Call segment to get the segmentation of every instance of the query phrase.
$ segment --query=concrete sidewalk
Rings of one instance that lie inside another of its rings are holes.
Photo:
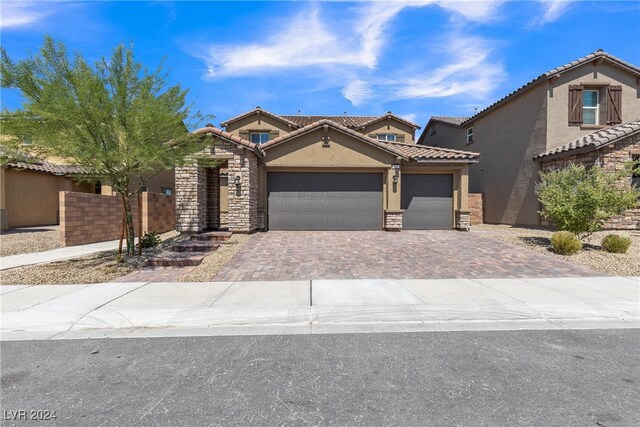
[[[2,315],[1,335],[3,340],[109,337],[326,333],[455,330],[559,329],[580,328],[640,328],[640,277],[590,277],[589,278],[409,280],[335,280],[268,282],[148,283],[117,283],[88,285],[0,286]]]
[[[47,263],[85,256],[99,252],[118,249],[119,240],[100,242],[96,243],[59,248],[47,251],[22,254],[0,257],[0,271],[20,267],[31,265]]]

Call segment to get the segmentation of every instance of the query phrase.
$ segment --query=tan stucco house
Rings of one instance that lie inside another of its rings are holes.
[[[76,192],[108,195],[112,195],[113,191],[111,187],[104,185],[91,176],[90,171],[85,167],[69,164],[60,158],[39,159],[24,153],[20,153],[18,158],[8,162],[0,167],[0,217],[2,230],[10,228],[56,225],[60,223],[60,192]],[[148,181],[145,191],[173,195],[175,183],[173,170],[161,172]]]
[[[280,116],[258,108],[221,123],[222,129],[209,125],[194,132],[210,140],[208,148],[193,156],[189,165],[176,169],[176,202],[177,230],[183,232],[196,232],[208,229],[227,228],[235,232],[250,232],[256,230],[338,230],[469,229],[468,195],[468,167],[479,160],[478,153],[415,145],[415,131],[419,126],[391,113],[373,117],[335,116]]]
[[[469,168],[470,192],[484,194],[484,220],[488,223],[535,225],[543,223],[538,213],[540,208],[535,192],[539,171],[551,165],[578,159],[600,159],[600,164],[609,168],[638,157],[637,131],[633,131],[640,116],[640,68],[600,50],[542,74],[471,117],[432,117],[418,140],[418,144],[479,152],[481,156],[480,161]],[[616,224],[625,228],[640,228],[639,218],[632,211]]]

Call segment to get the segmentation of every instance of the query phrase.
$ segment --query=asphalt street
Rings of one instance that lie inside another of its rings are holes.
[[[612,329],[608,330],[555,330],[478,332],[448,332],[262,336],[238,336],[27,341],[1,342],[2,425],[74,426],[253,425],[267,426],[302,425],[423,426],[427,425],[556,426],[640,426],[640,329]],[[46,415],[43,411],[55,411],[55,421],[27,421],[6,419],[19,416],[24,410],[27,418]]]

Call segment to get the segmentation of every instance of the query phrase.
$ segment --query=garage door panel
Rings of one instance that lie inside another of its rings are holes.
[[[357,230],[380,229],[382,225],[382,174],[332,173],[304,173],[268,172],[268,220],[270,229],[291,230]]]
[[[450,229],[452,225],[453,199],[453,179],[451,174],[433,175],[403,174],[402,181],[401,207],[404,211],[403,218],[403,229]]]

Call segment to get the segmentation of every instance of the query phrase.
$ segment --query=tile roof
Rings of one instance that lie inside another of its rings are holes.
[[[260,145],[262,149],[266,150],[285,141],[314,130],[322,126],[327,125],[364,141],[370,144],[397,156],[408,159],[401,151],[397,150],[383,142],[358,132],[352,129],[330,120],[324,118],[316,122],[310,124],[279,137]]]
[[[535,161],[546,157],[570,153],[576,150],[587,151],[591,151],[596,150],[634,134],[640,133],[640,119],[625,123],[616,125],[590,133],[561,146],[542,153],[534,157]]]
[[[467,161],[476,162],[479,160],[480,154],[478,153],[430,146],[393,142],[386,142],[386,144],[390,145],[402,152],[412,160],[421,161],[439,161],[443,160],[450,161]]]
[[[306,116],[302,115],[281,115],[280,117],[300,125],[305,126],[316,122],[323,119],[327,119],[344,126],[354,129],[366,127],[368,125],[388,118],[392,118],[419,130],[420,126],[403,118],[389,112],[384,115],[378,116],[349,116],[345,115],[341,116],[315,115],[310,115]]]
[[[258,113],[263,114],[270,117],[281,121],[286,123],[293,127],[297,127],[301,126],[297,124],[288,120],[283,116],[279,116],[266,110],[265,110],[258,106],[254,109],[242,114],[229,119],[219,124],[223,127],[226,127],[229,123],[249,116]]]
[[[358,138],[368,143],[402,158],[406,160],[425,161],[452,161],[475,162],[479,160],[479,154],[471,152],[405,143],[391,142],[384,142],[367,136],[340,124],[327,119],[322,119],[314,123],[309,124],[304,127],[270,141],[260,146],[266,151],[270,148],[296,136],[304,134],[325,125],[329,125],[343,132]]]
[[[441,122],[458,126],[465,122],[465,121],[469,119],[469,116],[432,116],[429,121],[431,122],[432,121]]]
[[[77,165],[68,165],[52,163],[52,162],[44,160],[35,160],[32,162],[10,162],[6,164],[12,168],[30,170],[48,173],[59,176],[74,175],[85,175],[90,174],[90,169]]]
[[[234,135],[221,129],[211,126],[206,126],[192,132],[195,134],[206,135],[214,135],[233,143],[237,144],[250,149],[259,155],[264,156],[264,153],[260,147],[256,144]]]
[[[599,59],[606,60],[630,71],[640,77],[640,68],[602,50],[598,50],[583,57],[561,66],[548,71],[531,80],[522,86],[465,120],[462,124],[470,122],[493,109],[502,104],[514,96],[528,89],[538,83],[563,72],[577,67],[589,62]]]
[[[369,122],[379,117],[377,116],[335,116],[313,115],[282,115],[281,117],[287,120],[295,123],[301,126],[306,126],[324,119],[330,120],[343,126],[350,128],[355,128],[360,127]]]

